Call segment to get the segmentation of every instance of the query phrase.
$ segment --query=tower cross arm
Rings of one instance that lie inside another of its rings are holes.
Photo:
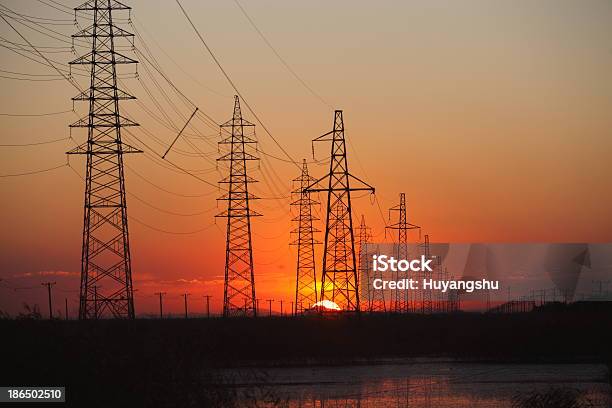
[[[420,229],[421,227],[410,223],[406,223],[404,224],[400,223],[397,223],[393,224],[385,226],[385,228],[390,229],[404,229],[408,230],[413,229]]]
[[[329,178],[331,175],[327,174],[313,182],[304,189],[305,192],[312,192],[335,191],[370,191],[371,193],[375,193],[375,188],[357,177],[351,174],[347,174],[347,176],[356,180],[364,185],[360,187],[341,187],[337,188],[321,187],[315,187],[323,181]]]

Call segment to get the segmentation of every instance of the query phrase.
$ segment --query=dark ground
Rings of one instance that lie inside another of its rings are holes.
[[[596,304],[578,303],[570,306],[554,305],[530,313],[509,315],[456,314],[452,315],[340,315],[293,318],[223,319],[185,319],[117,321],[111,320],[90,321],[0,320],[0,332],[2,348],[0,379],[2,385],[66,386],[69,406],[88,407],[232,407],[234,395],[223,379],[215,377],[215,367],[320,364],[339,364],[390,357],[413,357],[436,356],[495,362],[600,362],[610,365],[612,353],[612,306],[601,302]]]

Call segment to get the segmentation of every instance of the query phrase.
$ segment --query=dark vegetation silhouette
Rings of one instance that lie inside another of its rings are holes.
[[[23,305],[23,311],[21,312],[17,315],[17,319],[38,320],[42,319],[42,315],[39,307],[36,303],[32,306],[24,302]]]
[[[529,313],[508,315],[462,313],[450,315],[344,315],[285,318],[273,317],[248,318],[99,320],[91,321],[40,320],[40,314],[28,309],[35,318],[0,320],[0,331],[3,337],[1,383],[15,385],[63,385],[67,387],[68,406],[97,407],[234,407],[240,399],[240,406],[257,406],[261,401],[278,402],[261,369],[266,367],[312,364],[356,364],[391,357],[447,357],[470,361],[504,363],[610,363],[610,345],[612,341],[612,314],[609,305],[601,303],[571,306],[549,310],[545,308]],[[241,379],[222,377],[217,368],[252,367],[251,374],[260,386],[251,396],[239,394]],[[543,397],[534,397],[532,401],[541,401]]]

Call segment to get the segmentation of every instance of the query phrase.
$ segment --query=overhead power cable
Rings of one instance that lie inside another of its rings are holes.
[[[206,230],[216,225],[213,223],[199,229],[191,231],[171,231],[153,226],[140,220],[131,215],[127,217],[130,221],[134,221],[146,227],[155,231],[167,234],[176,235],[190,235],[198,233]],[[82,180],[85,178],[82,175],[68,163],[67,166],[72,170],[74,174]],[[155,209],[162,210],[154,207]]]
[[[60,78],[54,78],[42,79],[24,78],[20,78],[0,75],[0,78],[12,80],[24,81],[31,82],[44,82],[61,81],[64,79]]]
[[[233,0],[236,4],[253,28],[258,34],[264,42],[271,50],[276,56],[285,68],[292,74],[294,78],[316,98],[321,102],[328,107],[333,110],[333,106],[326,101],[321,95],[316,92],[298,75],[278,52],[255,23],[238,0]]]
[[[186,198],[197,198],[206,196],[210,195],[215,192],[215,190],[206,193],[200,194],[185,194],[172,191],[165,188],[154,183],[136,171],[132,168],[126,165],[125,167],[129,169],[133,173],[147,183],[161,191],[176,196]]]
[[[0,18],[6,22],[33,50],[42,58],[46,61],[49,66],[53,68],[67,81],[81,93],[83,90],[72,80],[68,77],[60,70],[44,55],[35,47],[34,47],[30,41],[26,38],[6,19],[4,15],[0,14]]]
[[[198,30],[179,0],[175,0],[184,15],[206,49],[224,76],[230,84],[236,93],[242,100],[249,111],[264,130],[277,146],[290,161],[301,171],[301,167],[297,162],[284,148],[272,134],[251,107],[247,100],[246,100],[233,81],[227,73]]]
[[[204,179],[196,175],[167,159],[165,159],[164,162],[168,163],[177,169],[190,176],[206,184],[216,188],[220,188],[219,186]],[[143,145],[151,151],[155,153],[155,156],[162,157],[154,151],[149,145],[144,142],[139,138],[132,132],[126,128],[125,131]]]
[[[50,144],[62,141],[68,140],[71,138],[69,137],[64,137],[66,138],[55,139],[46,141],[36,142],[17,144],[0,144],[0,147],[25,147],[41,145]]]
[[[51,112],[46,113],[30,114],[24,114],[4,113],[0,113],[0,116],[19,117],[33,117],[50,116],[64,114],[73,112],[73,110],[65,110],[67,111]],[[56,141],[65,140],[67,139],[65,138],[63,139],[58,139],[53,141],[43,142],[46,143],[51,143]],[[5,146],[7,145],[3,145],[1,146]]]
[[[137,48],[135,48],[136,53],[147,61],[151,67],[152,67],[165,79],[172,88],[190,103],[192,104],[194,108],[199,107],[181,91],[176,86],[166,75],[163,71],[159,68],[141,51]],[[204,112],[200,110],[201,113],[207,117],[207,118],[215,123],[218,123]]]
[[[68,165],[69,164],[65,163],[60,165],[49,168],[38,170],[23,172],[19,173],[5,174],[0,174],[0,178],[4,178],[15,177],[25,176],[49,172],[56,170],[60,168],[68,166]]]
[[[130,221],[135,221],[140,224],[146,227],[155,231],[167,234],[176,235],[190,235],[202,232],[211,228],[216,224],[213,223],[199,229],[190,231],[171,231],[159,228],[146,223],[132,216],[128,216]]]
[[[223,94],[217,91],[203,83],[197,78],[188,72],[184,69],[183,64],[178,63],[159,43],[148,31],[146,27],[142,26],[144,33],[148,35],[153,42],[170,61],[182,72],[194,82],[202,87],[208,91],[219,96],[226,98],[231,98],[231,95]],[[144,44],[144,40],[143,36],[139,32],[139,30],[136,26],[137,21],[136,18],[133,18],[132,26],[136,35],[140,41]]]

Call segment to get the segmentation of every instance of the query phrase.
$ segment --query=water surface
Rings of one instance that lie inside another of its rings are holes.
[[[273,368],[262,370],[229,370],[225,375],[233,381],[244,403],[257,401],[258,406],[268,407],[307,408],[342,407],[382,408],[401,407],[427,408],[431,407],[474,408],[511,408],[514,395],[525,395],[530,392],[545,391],[553,387],[568,387],[584,391],[584,397],[589,399],[594,407],[612,407],[611,387],[608,381],[608,371],[604,365],[590,364],[488,364],[430,360],[411,361],[398,359],[379,363],[362,365]]]

